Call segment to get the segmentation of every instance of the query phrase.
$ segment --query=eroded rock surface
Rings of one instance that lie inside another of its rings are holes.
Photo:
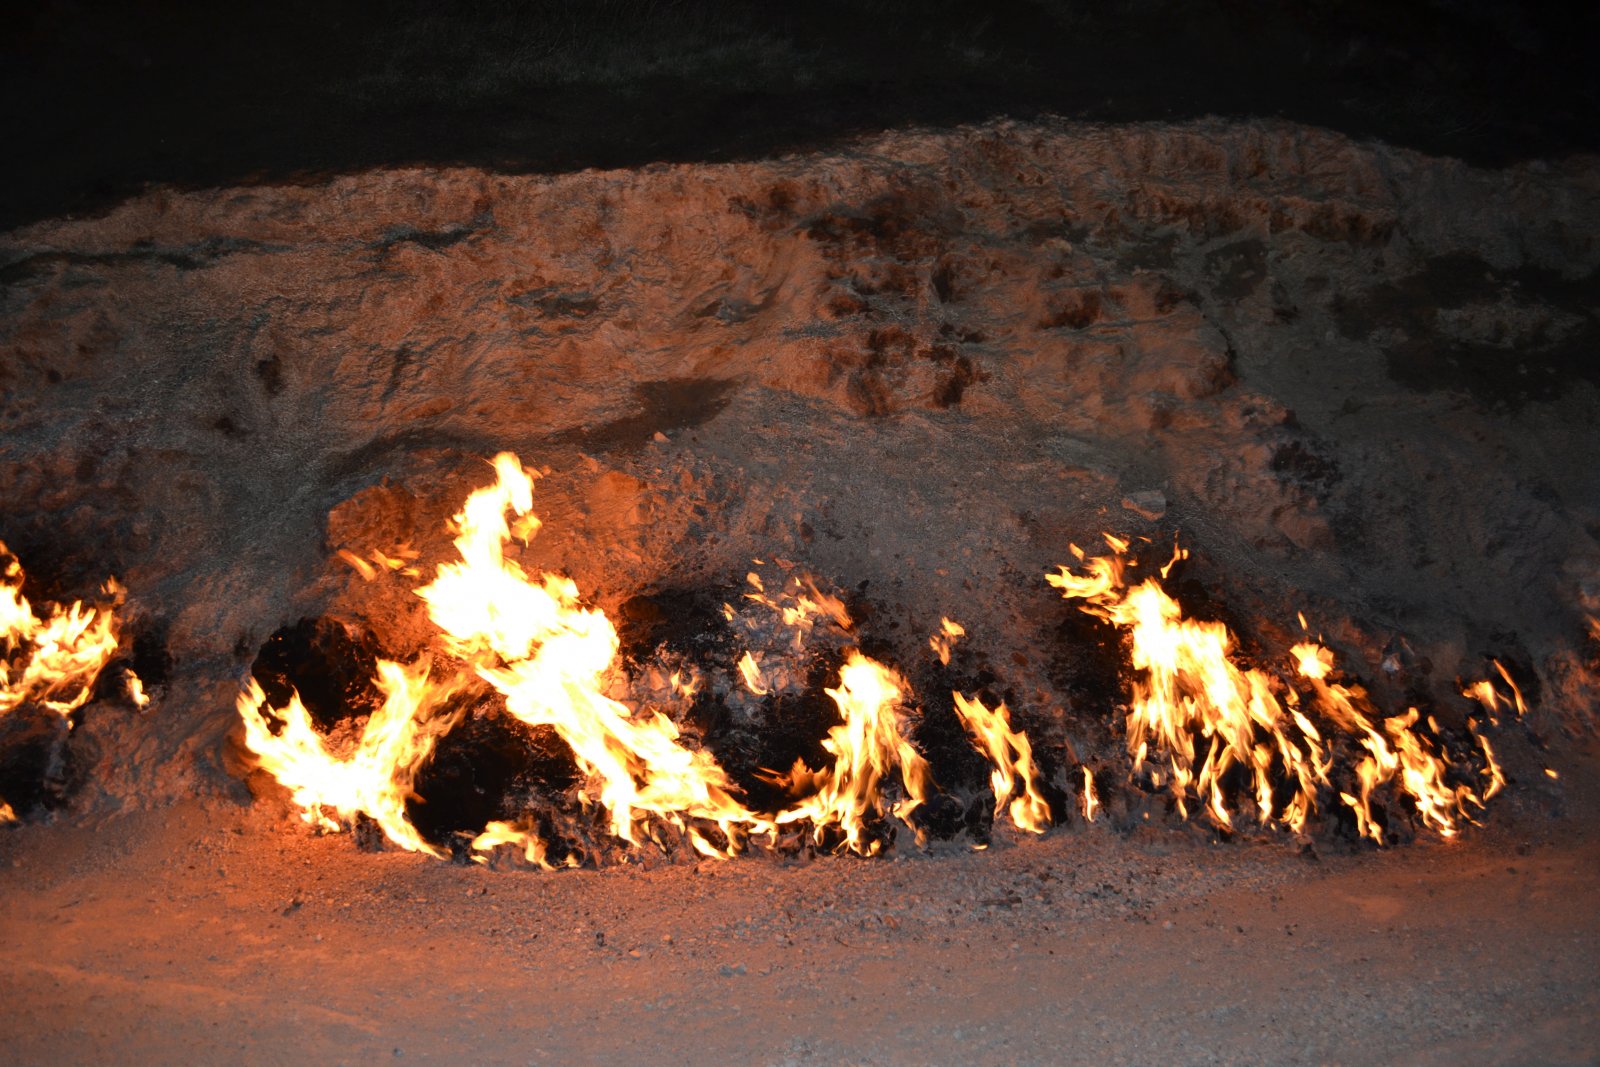
[[[313,185],[148,193],[97,219],[50,221],[0,236],[0,538],[64,587],[119,574],[136,617],[164,631],[173,677],[123,758],[127,791],[180,788],[172,768],[206,767],[232,719],[229,686],[278,627],[331,611],[382,629],[391,648],[420,645],[428,631],[405,582],[363,580],[334,553],[416,546],[424,573],[449,550],[443,523],[501,448],[544,470],[535,505],[546,523],[524,562],[568,572],[607,608],[647,589],[736,580],[751,557],[788,557],[877,603],[883,636],[911,655],[945,612],[960,617],[1037,719],[1072,713],[1045,666],[1066,608],[1040,579],[1101,531],[1182,540],[1196,551],[1196,575],[1240,617],[1286,628],[1302,608],[1369,674],[1397,636],[1428,660],[1430,683],[1445,691],[1492,653],[1530,665],[1551,703],[1575,705],[1584,683],[1583,615],[1600,597],[1600,495],[1594,343],[1600,335],[1600,173],[1586,160],[1490,172],[1297,127],[1256,123],[1110,128],[1010,124],[887,135],[844,152],[746,164],[515,178],[465,170],[376,171]]]

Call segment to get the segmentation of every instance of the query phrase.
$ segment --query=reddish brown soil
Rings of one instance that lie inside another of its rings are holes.
[[[1600,860],[1593,756],[1570,756],[1560,788],[1524,779],[1487,829],[1455,842],[1304,858],[1285,839],[1222,845],[1172,826],[1123,836],[1102,825],[970,851],[801,864],[764,859],[538,874],[449,865],[406,854],[357,852],[348,837],[317,838],[267,808],[191,802],[153,813],[10,831],[0,843],[0,982],[7,991],[0,1031],[13,1064],[78,1063],[532,1062],[971,1063],[1593,1063],[1600,1048],[1600,921],[1593,903]]]

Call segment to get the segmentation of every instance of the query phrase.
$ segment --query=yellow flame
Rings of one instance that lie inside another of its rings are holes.
[[[417,774],[429,759],[438,740],[461,716],[446,706],[456,691],[456,678],[440,686],[429,682],[431,662],[424,656],[410,666],[379,659],[376,682],[384,702],[363,724],[350,752],[332,753],[296,693],[283,709],[272,707],[258,683],[253,678],[236,703],[245,727],[245,746],[256,755],[259,765],[290,791],[306,822],[329,832],[339,831],[360,812],[374,820],[389,840],[401,848],[439,856],[444,853],[423,839],[410,821],[405,809]]]
[[[932,776],[925,761],[904,737],[901,714],[906,685],[897,672],[853,650],[841,670],[839,688],[825,690],[839,709],[842,721],[831,729],[822,746],[835,757],[832,767],[811,772],[798,760],[788,779],[793,784],[810,786],[814,791],[776,817],[779,825],[808,819],[813,825],[813,839],[821,844],[828,829],[836,828],[844,834],[846,848],[863,855],[876,854],[882,845],[867,833],[874,820],[884,814],[884,782],[898,768],[906,797],[893,808],[895,814],[908,822],[913,811],[926,800],[932,789]]]
[[[995,797],[995,814],[1006,810],[1015,825],[1030,832],[1043,833],[1050,827],[1049,807],[1040,789],[1038,772],[1033,762],[1031,745],[1025,733],[1011,729],[1009,712],[1004,702],[989,710],[978,697],[968,698],[957,692],[952,692],[956,711],[980,751],[992,764],[991,781]]]
[[[502,846],[508,846],[520,850],[525,862],[546,870],[554,870],[557,866],[549,861],[549,844],[540,833],[531,818],[513,821],[491,821],[471,842],[475,863],[488,864],[491,853]],[[577,865],[576,859],[569,855],[560,866],[572,867]]]
[[[1093,823],[1100,806],[1092,773],[1086,765],[1082,770],[1084,784],[1081,795],[1084,818],[1086,822]]]
[[[761,670],[750,651],[746,650],[736,665],[747,688],[753,695],[762,696],[769,694],[771,690],[763,678]]]
[[[929,644],[943,666],[949,664],[954,643],[966,634],[966,628],[946,617],[941,620],[941,630],[929,638]]]
[[[1218,827],[1232,826],[1224,780],[1233,771],[1246,778],[1260,822],[1276,821],[1298,832],[1315,809],[1319,787],[1329,786],[1333,754],[1291,688],[1280,702],[1280,683],[1266,673],[1236,665],[1234,638],[1221,623],[1190,620],[1154,578],[1134,584],[1126,580],[1125,542],[1106,536],[1116,555],[1085,558],[1081,574],[1064,567],[1046,578],[1068,598],[1081,599],[1083,608],[1129,634],[1132,665],[1138,671],[1127,721],[1127,743],[1136,771],[1159,783],[1164,775],[1180,814],[1197,803]],[[1371,809],[1376,790],[1389,784],[1411,800],[1421,821],[1444,837],[1454,836],[1470,805],[1483,805],[1470,787],[1446,783],[1447,760],[1430,719],[1431,734],[1417,730],[1418,711],[1385,718],[1374,710],[1361,689],[1331,682],[1334,653],[1313,641],[1295,644],[1290,654],[1302,683],[1310,686],[1312,708],[1354,739],[1364,753],[1354,770],[1359,793],[1341,792],[1341,799],[1354,810],[1360,833],[1382,844],[1383,832]],[[1488,743],[1480,736],[1491,796],[1504,783]],[[1468,691],[1486,702],[1493,698],[1493,687],[1484,682]],[[1507,672],[1496,664],[1520,707],[1522,701]],[[1292,787],[1288,799],[1278,800],[1284,786]],[[1150,766],[1150,759],[1164,760],[1165,767]]]
[[[66,717],[89,700],[102,669],[118,649],[116,609],[124,600],[125,590],[115,579],[108,579],[103,588],[111,603],[103,607],[90,607],[77,600],[65,607],[53,606],[47,615],[39,615],[22,592],[25,575],[19,561],[0,542],[0,715],[26,703],[36,703]]]
[[[1222,779],[1237,767],[1248,777],[1260,822],[1278,820],[1298,831],[1314,807],[1315,787],[1321,779],[1322,754],[1314,739],[1300,734],[1274,694],[1270,678],[1262,672],[1240,668],[1233,661],[1234,641],[1223,624],[1185,619],[1179,606],[1153,577],[1130,587],[1124,580],[1126,543],[1107,535],[1105,540],[1120,554],[1085,559],[1085,573],[1076,574],[1064,567],[1046,578],[1068,598],[1084,599],[1083,609],[1130,633],[1132,666],[1142,674],[1133,681],[1133,698],[1127,718],[1127,742],[1137,772],[1164,773],[1179,811],[1187,816],[1189,803],[1199,803],[1218,827],[1231,828],[1233,819],[1224,801]],[[1280,809],[1274,802],[1273,766],[1298,785],[1294,797]],[[1165,769],[1146,763],[1152,755],[1165,760]]]

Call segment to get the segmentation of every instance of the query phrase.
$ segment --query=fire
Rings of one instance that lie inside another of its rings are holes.
[[[549,725],[568,746],[588,780],[585,795],[609,812],[611,832],[625,843],[638,844],[647,818],[656,817],[678,828],[701,854],[726,857],[738,848],[739,835],[769,830],[772,824],[739,804],[725,774],[708,753],[684,747],[672,721],[654,709],[636,713],[602,691],[618,649],[617,631],[602,611],[581,606],[577,586],[569,579],[545,573],[534,581],[504,552],[512,536],[526,542],[541,524],[532,511],[532,479],[513,455],[504,452],[495,458],[496,484],[472,493],[455,519],[460,562],[440,564],[433,582],[418,590],[448,649],[468,660],[479,676],[504,695],[508,712],[529,725]]]
[[[941,664],[948,666],[955,642],[964,636],[966,632],[964,627],[946,617],[941,619],[941,631],[929,638],[929,646],[936,654]]]
[[[416,590],[437,630],[435,654],[406,665],[379,659],[375,670],[382,706],[336,741],[322,736],[296,694],[278,709],[252,681],[237,701],[248,749],[291,794],[308,824],[335,832],[366,816],[398,847],[440,856],[408,818],[418,775],[469,704],[489,686],[504,698],[506,712],[529,726],[548,727],[567,747],[581,775],[577,798],[615,840],[632,847],[684,841],[705,857],[730,858],[756,839],[773,845],[788,827],[807,834],[815,844],[872,856],[884,848],[883,822],[894,815],[920,834],[915,813],[937,790],[929,764],[910,740],[911,688],[897,670],[856,650],[846,605],[803,573],[788,573],[780,590],[752,571],[745,600],[768,608],[785,629],[780,635],[725,603],[725,617],[746,627],[756,644],[737,659],[730,690],[684,666],[652,668],[650,686],[669,700],[742,690],[759,697],[789,692],[799,677],[777,645],[801,651],[820,626],[844,653],[836,687],[825,690],[839,714],[822,743],[832,763],[761,775],[784,786],[788,798],[777,811],[752,810],[714,756],[690,743],[652,698],[632,707],[611,695],[619,678],[617,628],[566,576],[527,573],[510,552],[513,540],[526,544],[541,526],[533,510],[533,477],[510,452],[494,458],[495,481],[471,493],[452,522],[456,558],[438,565],[431,581]],[[1298,830],[1336,795],[1353,810],[1360,834],[1383,844],[1382,795],[1405,796],[1423,824],[1448,838],[1505,784],[1487,737],[1470,724],[1482,755],[1482,796],[1453,771],[1438,724],[1414,708],[1394,717],[1378,713],[1359,687],[1336,681],[1332,651],[1309,639],[1291,649],[1292,671],[1280,674],[1242,665],[1233,635],[1220,623],[1189,619],[1162,584],[1182,550],[1154,575],[1131,581],[1128,543],[1106,535],[1113,554],[1093,557],[1071,546],[1082,568],[1046,576],[1065,596],[1126,634],[1135,672],[1125,726],[1134,779],[1168,790],[1180,815],[1199,807],[1217,827],[1230,828],[1245,805],[1259,822]],[[1012,725],[1010,709],[955,691],[955,712],[990,768],[995,804],[1022,830],[1043,834],[1053,822],[1031,740]],[[480,863],[505,848],[535,866],[574,865],[574,854],[549,839],[540,817],[529,813],[489,822],[470,844]],[[404,546],[393,553],[340,554],[365,577],[414,574],[415,552]],[[1489,710],[1525,707],[1510,673],[1496,663],[1504,688],[1482,681],[1466,691]],[[928,646],[946,666],[965,628],[945,617]],[[1086,822],[1102,807],[1093,776],[1083,765],[1079,803]],[[68,614],[87,631],[110,622],[75,605]],[[1359,754],[1348,769],[1336,766],[1347,749]]]
[[[89,700],[102,670],[118,649],[116,609],[124,601],[125,589],[114,579],[108,579],[103,588],[112,603],[102,607],[90,607],[77,600],[65,607],[53,606],[48,614],[40,615],[21,592],[25,576],[19,561],[0,542],[0,715],[25,703],[35,703],[67,717]],[[130,670],[128,686],[135,703],[144,707],[142,687]]]
[[[426,656],[409,666],[379,659],[376,682],[383,699],[382,706],[369,717],[346,753],[331,752],[296,694],[283,709],[272,707],[253,678],[236,703],[245,727],[245,744],[256,756],[260,765],[291,792],[306,822],[332,833],[360,813],[374,820],[388,839],[401,848],[443,856],[442,852],[424,840],[411,823],[405,809],[417,774],[430,757],[438,740],[461,716],[448,705],[457,688],[454,681],[437,686],[430,681],[431,661]]]
[[[1125,579],[1127,543],[1107,536],[1115,555],[1087,558],[1083,576],[1064,568],[1046,578],[1067,597],[1085,600],[1083,608],[1130,634],[1132,666],[1142,675],[1133,682],[1133,701],[1127,717],[1127,742],[1136,775],[1147,775],[1158,784],[1163,776],[1180,813],[1187,816],[1189,803],[1200,803],[1218,827],[1233,828],[1222,783],[1236,769],[1248,778],[1259,821],[1264,824],[1276,819],[1299,831],[1312,809],[1316,784],[1324,779],[1321,747],[1313,731],[1298,730],[1275,696],[1271,679],[1264,673],[1235,665],[1233,637],[1221,623],[1185,619],[1181,609],[1154,577],[1130,586]],[[1293,798],[1280,807],[1275,801],[1274,773],[1297,783]]]
[[[1024,830],[1043,834],[1051,824],[1049,807],[1041,791],[1038,772],[1033,762],[1031,744],[1025,734],[1011,729],[1009,712],[1003,701],[992,710],[976,697],[969,698],[953,692],[956,713],[973,738],[978,749],[992,764],[991,781],[995,796],[997,816],[1003,810],[1008,812],[1014,824]]]
[[[1299,691],[1267,672],[1238,665],[1235,640],[1223,624],[1188,619],[1154,576],[1133,584],[1128,579],[1127,543],[1108,536],[1114,555],[1090,558],[1072,546],[1085,571],[1079,575],[1064,567],[1046,578],[1068,598],[1084,600],[1082,608],[1129,634],[1131,662],[1137,672],[1127,723],[1127,742],[1136,773],[1158,784],[1164,774],[1178,811],[1186,815],[1189,804],[1200,804],[1217,827],[1232,828],[1228,781],[1245,780],[1260,823],[1277,822],[1298,832],[1317,808],[1320,792],[1331,788],[1335,751],[1302,708]],[[1357,792],[1340,791],[1340,799],[1354,811],[1359,832],[1381,844],[1384,831],[1372,811],[1378,789],[1388,785],[1410,800],[1422,824],[1449,838],[1483,801],[1470,786],[1447,781],[1449,764],[1434,721],[1421,731],[1416,708],[1387,718],[1373,708],[1361,689],[1332,682],[1333,652],[1308,640],[1291,651],[1300,683],[1309,686],[1309,707],[1365,752],[1354,768]],[[1486,764],[1485,799],[1504,782],[1486,739],[1478,736]]]
[[[751,652],[747,649],[736,665],[747,688],[752,694],[759,696],[767,695],[772,691],[764,679],[760,668]]]
[[[901,712],[907,685],[893,670],[853,650],[840,672],[840,686],[826,691],[839,710],[843,722],[833,727],[823,745],[835,758],[833,766],[812,772],[799,760],[787,778],[793,786],[809,786],[815,791],[776,817],[780,825],[807,819],[814,825],[813,839],[822,844],[827,830],[834,827],[844,834],[846,848],[868,856],[881,850],[881,843],[867,834],[873,822],[884,814],[884,782],[898,768],[906,796],[892,810],[916,830],[909,817],[933,791],[932,775],[924,759],[905,737]]]

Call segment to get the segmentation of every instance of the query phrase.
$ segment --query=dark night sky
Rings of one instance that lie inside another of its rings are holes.
[[[904,123],[939,124],[1041,112],[1115,121],[1222,115],[1279,116],[1486,164],[1600,148],[1600,92],[1590,59],[1600,8],[1579,16],[1532,15],[1503,0],[1366,0],[1285,4],[1271,0],[1122,0],[1114,3],[819,0],[789,4],[727,0],[485,0],[473,4],[410,0],[379,4],[300,0],[255,5],[175,0],[22,0],[12,4],[0,50],[9,113],[3,227],[60,213],[93,211],[154,181],[190,186],[325,173],[388,163],[465,162],[524,172],[759,155]]]

